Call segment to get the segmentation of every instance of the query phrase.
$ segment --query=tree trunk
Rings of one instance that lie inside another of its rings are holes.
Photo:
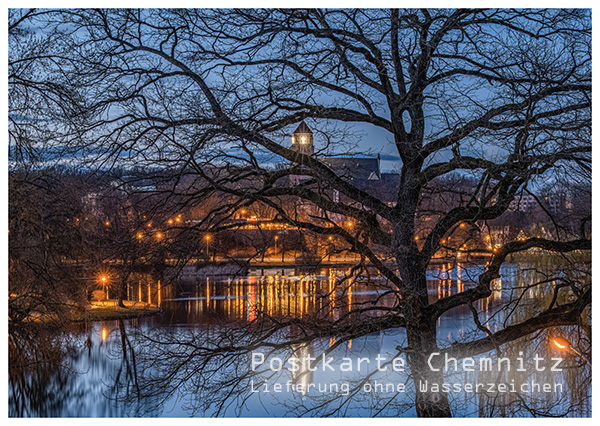
[[[117,305],[120,307],[125,308],[124,301],[125,296],[127,292],[127,278],[123,277],[120,282],[118,294],[118,298]]]
[[[443,371],[434,371],[428,363],[429,357],[432,353],[437,351],[436,324],[435,319],[424,316],[424,309],[429,303],[427,290],[426,267],[419,257],[408,255],[402,265],[404,266],[400,271],[403,281],[410,290],[404,300],[406,307],[404,313],[407,323],[407,343],[412,352],[409,352],[407,361],[411,371],[416,391],[416,409],[418,417],[452,417],[447,393],[441,391],[444,383]]]
[[[408,364],[410,368],[415,386],[416,394],[415,404],[418,417],[452,417],[447,393],[441,391],[444,382],[443,371],[433,371],[428,364],[428,360],[431,353],[437,350],[435,335],[435,326],[427,326],[414,329],[407,329],[409,347],[415,348],[415,351],[410,353],[408,357]]]
[[[118,292],[118,298],[117,305],[120,307],[125,308],[124,301],[125,297],[127,293],[127,286],[128,278],[130,274],[133,267],[133,263],[130,263],[127,268],[126,272],[123,273],[121,278],[119,287]]]

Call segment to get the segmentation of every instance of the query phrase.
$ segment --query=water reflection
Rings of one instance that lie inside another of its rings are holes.
[[[253,351],[235,355],[225,353],[202,365],[203,347],[226,341],[233,347],[245,337],[245,324],[253,324],[265,316],[276,319],[303,318],[312,321],[347,321],[357,315],[377,316],[397,305],[398,299],[387,280],[369,271],[361,275],[347,269],[249,271],[247,276],[223,277],[202,277],[166,283],[148,276],[136,276],[129,285],[128,296],[134,300],[160,304],[164,312],[158,316],[123,322],[116,321],[79,325],[60,333],[10,333],[9,412],[10,416],[168,416],[211,415],[284,416],[291,415],[414,416],[414,391],[409,371],[393,371],[392,362],[406,339],[403,330],[389,330],[347,340],[329,336],[304,344],[294,344],[264,352],[267,362],[275,357],[313,359],[296,370],[250,369]],[[513,370],[484,372],[450,371],[446,374],[447,384],[512,382],[517,387],[527,383],[562,383],[562,393],[477,393],[461,392],[450,395],[453,412],[459,416],[530,416],[554,414],[582,416],[590,415],[590,370],[579,358],[568,357],[560,374],[528,368],[526,374]],[[474,309],[481,327],[474,326],[473,311],[467,307],[456,307],[439,318],[437,333],[439,347],[484,336],[486,328],[493,332],[545,308],[555,294],[568,299],[568,294],[556,293],[557,279],[543,279],[536,270],[506,265],[490,296],[475,302]],[[465,291],[474,285],[474,280],[485,266],[442,263],[428,272],[429,301]],[[522,339],[503,349],[502,356],[531,362],[535,353],[548,359],[557,354],[549,352],[545,332],[532,339]],[[360,371],[342,371],[345,357],[355,366],[359,359],[366,359]],[[303,333],[299,325],[278,331],[291,340]],[[318,360],[329,361],[333,369],[313,370]],[[385,372],[379,370],[375,360],[379,356],[387,368]],[[264,386],[265,382],[271,392],[252,392]],[[279,383],[284,391],[277,393],[272,388]],[[367,383],[378,392],[364,392]],[[481,355],[496,359],[500,352]]]
[[[308,315],[312,316],[329,317],[335,320],[359,308],[376,303],[380,308],[393,307],[398,298],[390,291],[391,287],[387,281],[376,275],[368,279],[349,275],[347,270],[324,269],[313,273],[300,273],[296,275],[294,270],[282,270],[283,274],[269,275],[250,275],[243,277],[203,277],[196,280],[178,281],[168,288],[163,286],[160,293],[151,292],[151,298],[137,298],[142,301],[162,299],[161,307],[169,314],[167,318],[169,323],[199,324],[227,320],[242,320],[251,322],[261,315],[276,317],[293,317],[302,318]],[[369,315],[378,315],[377,309]]]

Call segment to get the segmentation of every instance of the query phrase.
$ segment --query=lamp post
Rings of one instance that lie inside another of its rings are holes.
[[[108,294],[107,277],[104,275],[103,274],[100,278],[103,288],[104,291],[106,296],[106,300],[108,300],[109,296]]]
[[[209,243],[211,238],[210,234],[208,234],[205,236],[206,246],[206,252],[208,260],[209,262],[210,260],[209,247]]]
[[[592,364],[590,359],[584,354],[580,352],[573,348],[570,342],[566,339],[560,336],[552,337],[551,340],[555,347],[562,351],[572,352],[574,354],[582,358],[591,366]]]

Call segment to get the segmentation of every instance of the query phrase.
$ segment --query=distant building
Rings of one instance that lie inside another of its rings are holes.
[[[561,188],[553,188],[547,191],[540,191],[540,193],[545,195],[538,195],[538,199],[532,195],[524,193],[516,196],[509,206],[509,210],[516,212],[530,212],[541,209],[540,202],[543,208],[554,214],[565,213],[573,209],[574,207],[572,190]]]
[[[549,211],[553,213],[558,213],[568,211],[573,209],[573,197],[569,191],[565,189],[554,189],[547,194],[544,198],[544,202]]]
[[[98,202],[100,198],[100,194],[97,192],[90,192],[82,197],[82,202],[84,207],[88,213],[92,215],[96,215],[100,212],[99,208],[99,204]]]
[[[380,168],[380,158],[379,155],[375,158],[347,157],[320,157],[319,160],[326,165],[339,176],[359,187],[364,183],[368,181],[378,181],[382,180],[382,174]],[[291,138],[291,150],[310,156],[315,157],[313,133],[303,120],[292,135]]]
[[[334,171],[339,176],[348,181],[377,181],[381,180],[380,161],[379,154],[377,158],[364,158],[340,157],[322,158],[321,161]]]
[[[522,193],[524,194],[517,195],[509,205],[509,209],[513,211],[527,212],[531,211],[539,205],[535,197],[529,194]]]
[[[382,173],[380,166],[380,156],[374,157],[318,157],[319,161],[328,166],[332,171],[345,180],[352,183],[356,187],[376,197],[389,205],[394,205],[399,183],[399,174],[393,173]],[[291,150],[316,158],[314,148],[313,132],[303,121],[291,135]],[[351,202],[354,200],[347,200],[337,189],[331,189],[329,195],[334,203]],[[301,176],[291,176],[287,184],[296,185],[305,182],[310,178]],[[338,221],[345,220],[342,216],[329,213],[329,218]],[[309,211],[313,215],[320,215],[315,211]],[[304,208],[310,209],[309,205]]]
[[[313,133],[303,120],[293,133],[291,139],[291,150],[310,156],[314,156],[314,150]]]

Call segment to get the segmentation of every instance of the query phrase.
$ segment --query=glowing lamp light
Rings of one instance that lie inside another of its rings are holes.
[[[570,342],[566,339],[560,336],[556,336],[551,338],[551,342],[553,343],[555,347],[562,351],[566,351],[571,352],[576,355],[582,358],[591,366],[591,360],[584,354],[580,352],[573,348]]]
[[[567,351],[570,347],[570,343],[565,339],[561,337],[556,337],[552,339],[552,341],[556,347],[562,350],[563,349],[567,349]]]

